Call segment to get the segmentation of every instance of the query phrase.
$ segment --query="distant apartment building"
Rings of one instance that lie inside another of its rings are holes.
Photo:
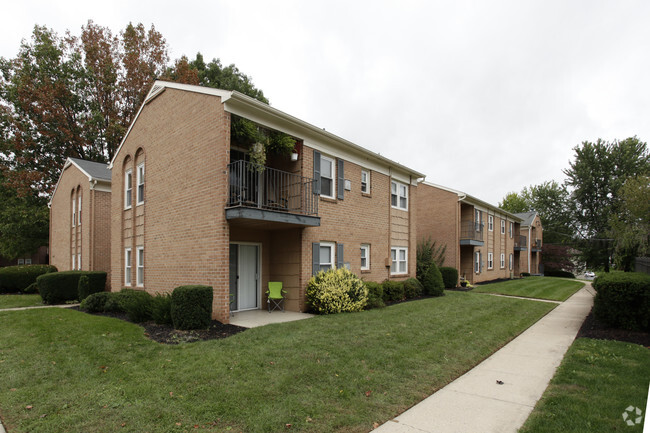
[[[520,255],[520,266],[521,272],[526,272],[535,275],[544,273],[541,255],[542,255],[543,231],[540,217],[536,212],[532,212],[520,213],[514,214],[523,220],[520,226],[520,234],[526,241],[526,253]]]

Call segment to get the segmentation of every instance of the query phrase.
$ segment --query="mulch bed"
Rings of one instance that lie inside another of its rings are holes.
[[[586,318],[579,331],[576,338],[584,337],[589,338],[607,340],[614,340],[633,343],[642,345],[650,349],[650,332],[634,331],[612,328],[596,320],[593,315],[593,309]]]
[[[207,329],[193,330],[177,330],[169,325],[159,325],[152,321],[140,323],[136,324],[144,328],[144,335],[151,340],[164,344],[175,344],[199,341],[211,340],[225,338],[246,330],[247,328],[226,324],[213,320]],[[125,313],[87,313],[101,316],[110,317],[126,321],[130,321]],[[77,306],[74,309],[81,311]]]

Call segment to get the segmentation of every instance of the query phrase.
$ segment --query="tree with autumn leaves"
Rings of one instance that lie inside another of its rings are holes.
[[[44,206],[53,191],[66,159],[72,157],[101,162],[110,161],[155,80],[163,79],[240,91],[266,103],[263,93],[252,84],[252,80],[233,65],[223,67],[218,59],[206,64],[200,54],[190,63],[185,56],[170,65],[167,42],[153,25],[147,30],[143,24],[130,24],[118,34],[89,20],[82,28],[79,37],[67,32],[63,37],[43,26],[36,25],[30,39],[22,42],[17,56],[13,59],[0,58],[0,191],[13,199],[0,202],[0,214],[5,215],[32,209],[31,213],[42,215]],[[0,253],[11,257],[30,252],[32,242],[24,242],[25,252],[15,247],[22,242],[14,239],[11,248],[2,248],[9,237],[16,237],[6,225],[0,226]],[[47,244],[47,230],[42,230],[43,218],[38,218],[40,224],[32,231],[39,234],[42,246]]]

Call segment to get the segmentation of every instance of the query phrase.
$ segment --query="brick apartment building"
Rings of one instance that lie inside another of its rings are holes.
[[[543,230],[540,217],[535,211],[531,212],[521,213],[514,214],[518,217],[522,219],[520,230],[520,234],[526,241],[526,253],[520,255],[520,266],[521,272],[526,272],[534,275],[543,274],[544,272],[541,260],[543,235]]]
[[[144,289],[151,293],[166,292],[184,284],[204,284],[214,287],[213,317],[225,323],[229,322],[229,312],[265,308],[265,292],[268,281],[281,281],[287,291],[286,309],[305,312],[305,288],[311,276],[322,269],[344,265],[366,280],[403,279],[415,276],[416,254],[416,227],[418,183],[424,175],[408,168],[240,93],[168,82],[156,82],[124,138],[111,163],[113,191],[111,201],[111,285],[114,291],[124,287]],[[259,127],[288,134],[296,140],[294,155],[269,155],[262,171],[250,162],[248,147],[231,139],[231,122],[235,116],[252,121]],[[70,201],[74,196],[74,187],[66,185],[64,189]]]
[[[98,270],[110,273],[110,217],[111,173],[106,164],[72,158],[68,158],[61,173],[50,202],[50,264],[56,266],[58,270]]]
[[[526,250],[526,239],[520,232],[522,218],[462,192],[427,182],[421,182],[418,187],[417,214],[416,224],[418,241],[429,238],[438,246],[446,245],[445,265],[458,269],[460,278],[475,283],[516,276],[523,272],[521,265],[521,252]]]

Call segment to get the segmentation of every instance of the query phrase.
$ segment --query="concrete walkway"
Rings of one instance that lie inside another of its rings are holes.
[[[584,287],[508,344],[470,371],[399,416],[373,431],[381,433],[434,433],[471,432],[475,433],[490,432],[500,433],[515,432],[522,426],[543,394],[555,372],[593,305],[593,290],[588,282]]]
[[[230,319],[230,324],[250,328],[262,326],[273,323],[281,323],[312,318],[315,315],[304,313],[285,311],[274,311],[270,313],[266,310],[248,310],[250,311],[235,312]]]

